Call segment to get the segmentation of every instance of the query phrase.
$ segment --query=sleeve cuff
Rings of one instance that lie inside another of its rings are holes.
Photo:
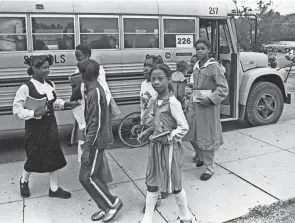
[[[60,104],[60,108],[63,110],[65,106],[65,101],[62,101]]]
[[[35,118],[34,114],[34,110],[29,110],[29,112],[28,113],[30,118]]]
[[[217,98],[216,100],[216,96],[215,98],[213,93],[207,97],[210,99],[210,103],[209,104],[217,106],[219,104]]]
[[[84,145],[83,151],[84,150],[89,152],[91,147],[90,148],[89,143],[85,142]]]

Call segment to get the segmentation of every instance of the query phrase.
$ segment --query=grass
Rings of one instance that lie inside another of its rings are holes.
[[[291,199],[284,201],[279,201],[268,206],[258,206],[250,210],[248,214],[239,218],[226,222],[227,223],[294,223],[295,221],[295,198],[291,198]]]

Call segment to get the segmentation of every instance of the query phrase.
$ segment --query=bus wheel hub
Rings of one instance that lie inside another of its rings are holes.
[[[257,102],[257,112],[260,118],[266,120],[272,118],[276,109],[276,100],[272,95],[268,94],[263,94],[259,100]]]

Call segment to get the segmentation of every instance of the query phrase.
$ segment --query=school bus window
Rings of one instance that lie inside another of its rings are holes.
[[[124,18],[124,48],[159,48],[159,20],[156,18]]]
[[[80,18],[80,37],[81,43],[86,43],[90,44],[92,49],[118,49],[119,47],[119,38],[118,23],[118,19],[116,18]]]
[[[178,48],[193,47],[193,43],[195,42],[195,20],[193,19],[164,19],[164,47],[167,48]]]
[[[32,20],[33,45],[34,51],[43,50],[73,50],[75,46],[74,35],[74,18],[52,17],[33,17]]]
[[[0,51],[27,51],[26,28],[25,17],[0,17]]]

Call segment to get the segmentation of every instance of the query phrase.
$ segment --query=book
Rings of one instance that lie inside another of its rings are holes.
[[[25,101],[24,108],[27,109],[32,110],[36,110],[42,107],[45,107],[46,106],[47,98],[45,97],[40,99],[36,99],[29,96],[28,95]]]
[[[83,100],[79,100],[80,105],[75,107],[76,108],[72,108],[71,110],[74,116],[74,117],[78,124],[80,130],[82,130],[86,128],[86,123],[84,115],[85,105],[85,101]]]
[[[156,135],[152,135],[150,138],[150,140],[152,140],[165,136],[170,134],[172,132],[168,131],[166,131],[161,133],[160,133]]]
[[[81,158],[83,151],[82,147],[84,143],[84,141],[80,140],[78,142],[78,147],[77,148],[78,152],[77,150],[78,154],[78,162],[82,163],[81,162]]]
[[[202,102],[198,99],[201,97],[203,97],[208,96],[212,94],[212,90],[193,90],[192,92],[192,96],[193,102],[199,102],[197,103]]]

